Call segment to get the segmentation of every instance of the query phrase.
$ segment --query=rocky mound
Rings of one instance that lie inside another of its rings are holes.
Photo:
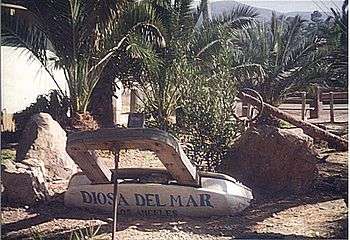
[[[303,133],[301,129],[287,130],[265,125],[261,126],[253,127],[247,130],[239,139],[219,168],[223,172],[234,177],[257,192],[266,193],[288,193],[286,192],[301,193],[309,189],[317,175],[317,171],[316,164],[318,160],[316,152],[312,148],[313,144],[312,139]]]
[[[66,151],[66,142],[67,138],[66,133],[56,121],[54,121],[50,115],[45,113],[34,115],[28,123],[19,142],[19,147],[16,154],[16,162],[10,161],[4,161],[1,167],[2,175],[3,199],[11,203],[19,203],[31,205],[39,201],[44,201],[49,199],[50,195],[55,190],[49,188],[57,181],[63,181],[67,184],[70,177],[77,172],[77,167]]]
[[[77,171],[77,166],[67,153],[66,150],[66,145],[67,137],[66,133],[59,124],[59,123],[52,119],[50,115],[46,113],[41,113],[33,116],[24,130],[21,138],[19,142],[19,147],[16,153],[16,161],[20,162],[26,159],[36,159],[43,162],[47,172],[46,175],[47,180],[67,179]]]

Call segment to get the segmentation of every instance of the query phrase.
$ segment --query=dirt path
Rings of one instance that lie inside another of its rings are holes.
[[[347,192],[347,165],[348,153],[335,152],[330,150],[322,150],[321,155],[328,158],[318,164],[320,176],[312,190],[303,196],[280,197],[266,196],[262,198],[258,196],[251,206],[245,211],[239,215],[231,217],[216,217],[196,219],[191,218],[161,219],[152,218],[148,219],[124,218],[120,219],[118,237],[122,239],[209,239],[213,240],[239,238],[259,239],[266,238],[295,238],[299,239],[316,238],[328,238],[347,239],[348,233],[347,225],[348,220],[347,207],[344,200]],[[68,239],[72,232],[86,231],[89,226],[94,226],[95,231],[100,226],[98,234],[100,239],[109,239],[111,230],[111,217],[104,215],[99,215],[75,209],[71,209],[64,207],[61,196],[50,204],[27,208],[11,206],[2,206],[2,233],[5,239],[16,239],[29,238],[36,235],[45,236],[45,239]],[[125,166],[130,165],[127,160]],[[158,164],[152,161],[153,166]]]

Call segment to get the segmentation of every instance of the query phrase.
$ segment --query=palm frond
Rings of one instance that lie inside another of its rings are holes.
[[[2,14],[2,24],[1,28],[2,44],[6,46],[17,47],[15,48],[21,47],[31,52],[42,64],[46,65],[47,59],[46,51],[47,49],[47,37],[43,32],[38,29],[34,27],[30,27],[22,20],[15,16],[11,16],[6,14]]]
[[[2,18],[1,33],[2,41],[2,45],[13,47],[17,49],[21,49],[21,53],[28,53],[28,60],[38,60],[41,64],[44,69],[50,76],[61,93],[63,95],[65,95],[55,78],[51,69],[51,64],[48,57],[47,53],[48,45],[48,41],[47,37],[44,32],[34,26],[29,26],[21,19],[16,16],[12,16],[5,13],[7,12],[2,12],[1,16]]]
[[[256,10],[255,8],[249,6],[241,5],[243,6],[238,6],[234,8],[231,12],[225,12],[217,17],[217,18],[213,20],[213,23],[218,24],[226,24],[235,29],[241,29],[249,27],[254,23],[255,23],[256,19],[259,15]]]

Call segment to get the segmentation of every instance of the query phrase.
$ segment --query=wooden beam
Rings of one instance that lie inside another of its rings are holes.
[[[80,145],[76,144],[75,146],[69,146],[67,145],[66,149],[68,154],[81,169],[92,182],[97,183],[105,183],[111,181],[111,171],[103,162],[98,156],[94,150],[90,150],[86,149],[84,145]]]
[[[321,92],[321,88],[318,86],[316,86],[315,89],[316,94],[313,102],[312,103],[313,110],[310,111],[310,118],[315,119],[319,118],[320,112],[322,109]]]
[[[334,123],[334,97],[333,92],[328,93],[330,94],[330,122],[333,123]]]
[[[305,120],[306,106],[306,92],[302,92],[301,95],[302,108],[301,109],[301,116],[302,120]]]
[[[137,104],[137,89],[133,88],[130,91],[130,113],[134,113],[136,112]]]
[[[334,134],[328,132],[312,124],[302,120],[300,120],[289,114],[271,105],[264,103],[264,110],[266,113],[288,122],[294,125],[303,129],[304,133],[312,137],[324,140],[331,144],[331,145],[336,147],[336,149],[346,151],[348,148],[348,141]],[[238,96],[241,100],[251,103],[252,105],[259,106],[260,102],[258,99],[251,96],[245,93],[240,92]]]
[[[67,152],[72,158],[83,170],[89,179],[94,183],[97,181],[108,180],[105,182],[110,182],[110,170],[108,174],[103,170],[107,167],[96,164],[96,159],[88,158],[84,159],[80,156],[87,155],[87,151],[99,149],[102,150],[113,150],[117,144],[121,149],[130,149],[149,150],[154,152],[169,172],[179,184],[193,186],[199,186],[199,180],[197,171],[195,166],[192,164],[183,151],[176,138],[166,132],[157,129],[137,128],[128,129],[122,128],[107,128],[94,131],[89,131],[74,133],[68,136],[67,143]]]

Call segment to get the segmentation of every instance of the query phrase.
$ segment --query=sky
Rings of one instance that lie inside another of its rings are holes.
[[[286,12],[303,11],[308,12],[316,10],[322,11],[326,11],[328,12],[331,7],[341,9],[342,3],[342,1],[338,1],[316,0],[295,0],[291,1],[285,0],[271,0],[267,1],[261,0],[238,0],[236,1],[240,2],[257,7],[266,8],[281,12]]]
[[[307,12],[311,12],[315,10],[330,12],[330,8],[332,7],[336,9],[341,9],[343,1],[335,0],[330,1],[328,0],[289,0],[291,1],[285,0],[267,0],[269,1],[263,0],[235,0],[235,1],[257,7],[271,9],[280,12],[291,12],[298,11]],[[219,0],[208,0],[211,1],[221,1]]]

